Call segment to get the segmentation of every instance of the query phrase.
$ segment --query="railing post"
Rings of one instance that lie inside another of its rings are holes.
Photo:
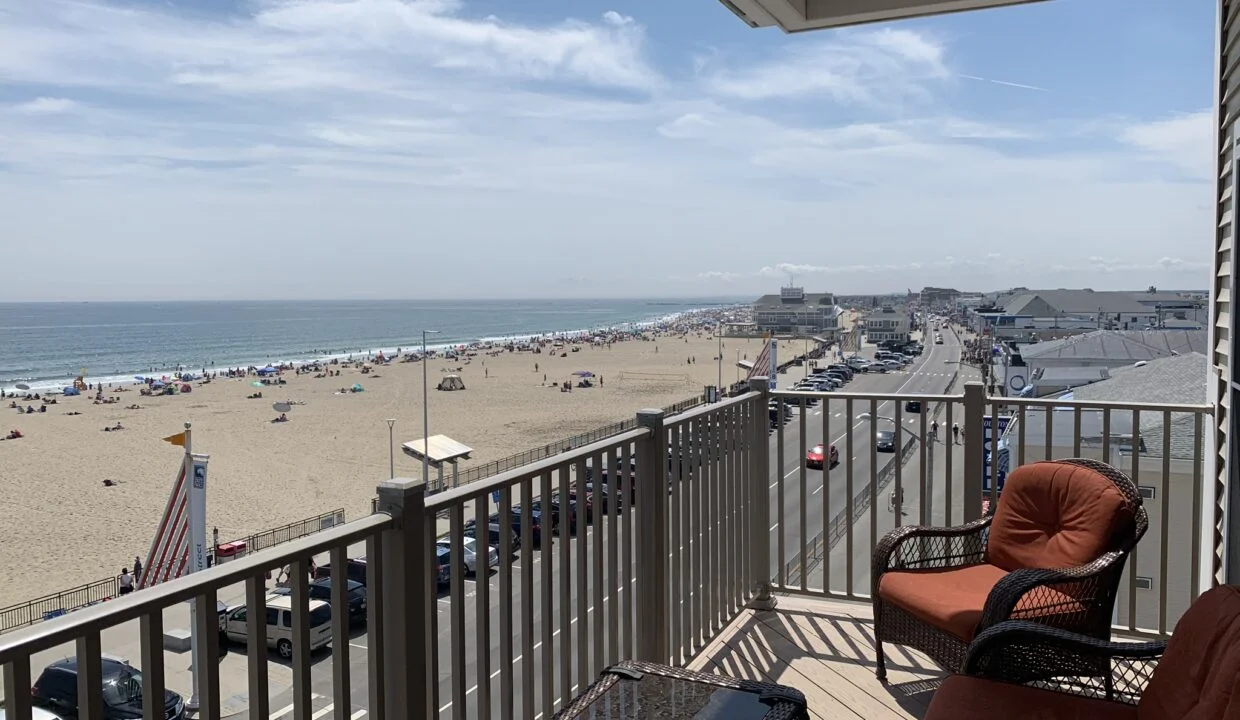
[[[966,382],[964,386],[964,411],[963,442],[964,447],[963,518],[965,523],[980,519],[982,510],[982,481],[984,473],[984,421],[986,398],[985,388],[981,382]]]
[[[430,613],[435,611],[427,596],[425,492],[425,481],[399,478],[382,482],[378,487],[378,510],[392,515],[393,523],[381,536],[381,588],[370,588],[381,593],[382,628],[384,637],[381,667],[370,667],[371,683],[376,682],[376,675],[382,675],[384,718],[424,719],[438,716],[438,708],[433,708],[428,659],[437,650],[428,632]]]
[[[636,648],[637,659],[666,665],[670,657],[670,592],[668,580],[668,488],[667,469],[668,463],[664,424],[664,411],[660,409],[642,409],[637,414],[637,426],[648,430],[649,434],[637,442],[636,497],[637,598],[639,625]]]
[[[752,579],[756,586],[755,597],[747,604],[751,609],[772,610],[776,607],[776,601],[771,591],[771,578],[773,573],[771,565],[770,496],[770,466],[769,415],[767,411],[770,398],[770,381],[764,377],[750,380],[750,390],[759,394],[758,405],[751,431],[750,503],[752,508],[750,548],[752,565],[756,576]]]

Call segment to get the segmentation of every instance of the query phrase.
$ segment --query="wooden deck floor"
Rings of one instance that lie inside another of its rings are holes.
[[[827,720],[920,720],[944,673],[923,656],[901,647],[887,645],[888,685],[881,684],[874,676],[874,646],[870,604],[779,595],[776,610],[761,612],[746,610],[693,660],[689,668],[793,686],[806,695],[812,717]]]

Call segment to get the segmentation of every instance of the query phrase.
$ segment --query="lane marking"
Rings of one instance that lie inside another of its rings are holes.
[[[272,713],[269,720],[277,720],[282,717],[290,713],[294,710],[295,704],[289,704],[289,705],[279,710]]]
[[[351,715],[350,720],[357,720],[367,714],[367,710],[363,709],[360,709]]]
[[[311,716],[312,720],[318,720],[332,712],[334,708],[334,703],[330,703],[325,707],[316,712]]]

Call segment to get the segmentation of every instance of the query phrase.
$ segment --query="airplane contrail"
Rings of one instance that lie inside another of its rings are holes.
[[[1043,92],[1050,92],[1047,88],[1032,85],[1013,82],[976,76],[964,74],[960,74],[959,77],[983,82],[987,82],[1005,86],[1036,91]]]

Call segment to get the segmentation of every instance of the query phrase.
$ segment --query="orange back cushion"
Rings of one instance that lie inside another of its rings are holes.
[[[987,562],[1009,571],[1025,568],[1059,568],[1083,565],[1114,548],[1122,534],[1131,533],[1135,520],[1135,507],[1109,479],[1092,469],[1062,462],[1049,461],[1020,466],[1008,476],[991,525],[986,554]]]
[[[1215,587],[1197,599],[1178,623],[1152,679],[1143,694],[1138,709],[1138,720],[1216,720],[1240,718],[1240,586]]]

